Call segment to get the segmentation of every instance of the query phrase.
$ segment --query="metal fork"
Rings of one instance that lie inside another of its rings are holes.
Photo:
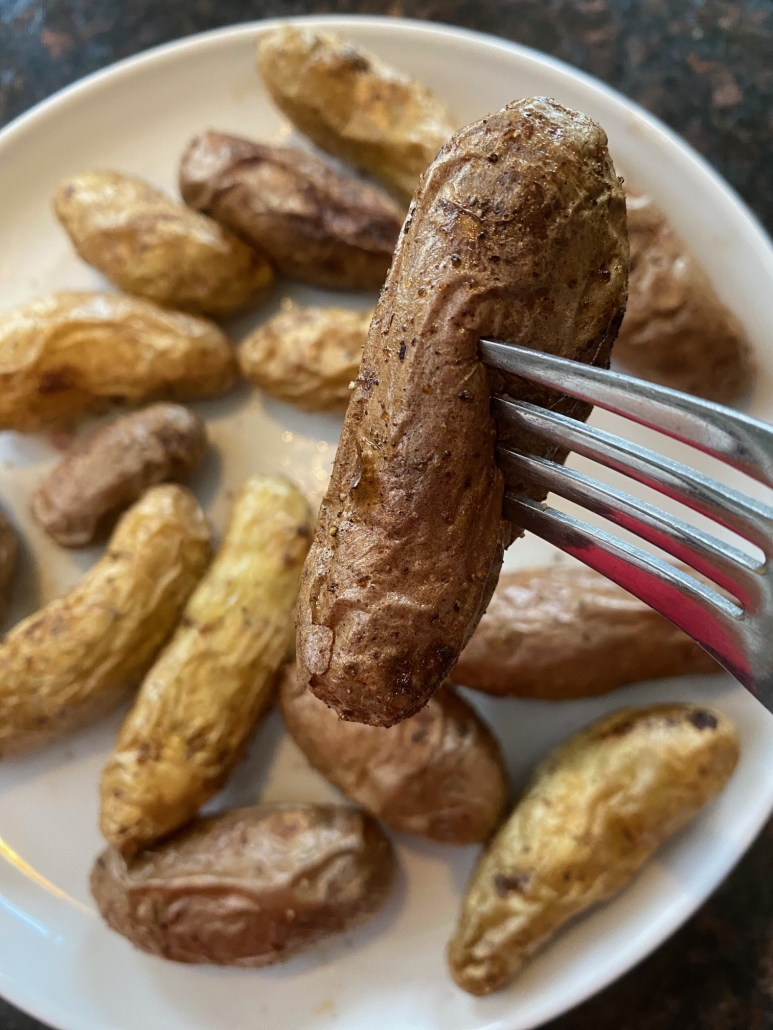
[[[773,712],[773,573],[768,565],[773,549],[773,509],[667,457],[545,408],[504,396],[495,396],[491,408],[496,418],[600,463],[685,504],[756,545],[765,554],[764,562],[629,494],[555,462],[499,445],[497,457],[506,477],[510,472],[580,505],[676,557],[731,597],[638,547],[581,520],[508,490],[505,497],[505,516],[589,565],[658,611],[698,642],[769,709]],[[617,373],[497,341],[483,340],[480,346],[482,360],[491,366],[598,406],[693,446],[773,488],[773,427],[722,406]]]

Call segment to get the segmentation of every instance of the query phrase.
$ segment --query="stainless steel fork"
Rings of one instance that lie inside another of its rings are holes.
[[[757,546],[766,558],[761,561],[634,496],[551,461],[500,445],[497,456],[504,472],[535,483],[599,515],[669,553],[720,588],[722,592],[636,546],[551,507],[508,491],[505,500],[505,516],[594,568],[654,608],[696,640],[769,709],[773,712],[773,574],[769,565],[773,549],[773,509],[680,463],[550,410],[504,396],[496,396],[491,407],[496,418],[598,462],[689,506]],[[692,446],[731,465],[769,487],[773,487],[773,427],[722,406],[620,374],[497,341],[482,340],[480,357],[488,365],[599,406]]]

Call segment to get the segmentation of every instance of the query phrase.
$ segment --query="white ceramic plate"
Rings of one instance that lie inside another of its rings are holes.
[[[480,699],[476,702],[494,724],[506,751],[514,785],[521,783],[536,759],[570,730],[619,705],[667,699],[702,699],[718,705],[736,721],[744,744],[741,764],[721,800],[663,849],[621,896],[572,925],[535,959],[509,990],[476,1001],[455,987],[445,971],[444,949],[476,850],[436,846],[402,836],[396,842],[402,871],[394,895],[374,923],[283,966],[256,972],[178,966],[140,954],[101,925],[87,891],[87,874],[98,849],[96,784],[119,717],[0,769],[0,993],[60,1030],[300,1030],[329,1027],[347,1030],[525,1030],[555,1016],[604,986],[647,954],[690,914],[741,856],[773,806],[773,718],[726,676],[643,684],[597,700],[557,705]],[[198,36],[126,61],[85,80],[39,106],[0,134],[0,295],[2,308],[56,288],[103,286],[96,274],[77,260],[49,210],[53,187],[65,175],[94,167],[116,167],[174,189],[177,157],[192,134],[209,126],[269,140],[285,139],[290,129],[269,102],[253,68],[255,39],[272,24],[265,22]],[[618,165],[653,193],[704,261],[720,292],[746,322],[762,369],[750,410],[773,418],[773,253],[764,234],[740,202],[695,154],[643,111],[598,83],[547,57],[492,38],[403,20],[323,17],[310,22],[332,26],[425,81],[453,107],[461,125],[524,95],[549,94],[596,117],[607,130]],[[209,419],[215,452],[194,485],[217,525],[222,526],[233,490],[252,472],[286,472],[319,500],[329,472],[340,423],[332,417],[312,417],[245,391],[235,397],[198,406]],[[64,554],[48,541],[26,515],[30,491],[59,455],[50,439],[0,435],[0,496],[25,537],[23,568],[14,618],[73,584],[96,553]],[[272,715],[218,805],[277,799],[325,799],[337,796],[306,764]],[[547,546],[529,538],[508,555],[509,567],[548,558]],[[296,287],[281,289],[276,299],[322,300],[320,292]],[[361,306],[371,299],[352,296],[346,302]],[[710,468],[709,460],[693,454],[699,468]],[[615,426],[611,418],[594,416],[598,424]]]

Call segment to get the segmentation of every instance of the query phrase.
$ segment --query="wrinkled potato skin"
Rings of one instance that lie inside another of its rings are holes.
[[[0,313],[0,429],[33,431],[63,423],[113,402],[140,403],[157,397],[184,400],[223,394],[234,384],[237,376],[236,356],[227,338],[214,323],[194,316],[167,310],[139,298],[113,293],[87,292],[60,292]]]
[[[287,25],[263,35],[258,43],[258,68],[271,97],[293,124],[324,150],[372,174],[406,203],[411,199],[422,174],[456,129],[456,121],[442,102],[421,83],[389,67],[370,54],[335,35]]]
[[[664,215],[649,198],[626,187],[628,211],[628,229],[631,249],[628,305],[615,350],[615,357],[634,375],[721,403],[730,403],[749,391],[755,372],[750,346],[743,327],[716,294],[708,277],[695,257],[675,233]]]
[[[10,605],[11,595],[18,551],[18,544],[16,532],[5,514],[0,509],[0,623],[5,620]]]
[[[698,645],[665,618],[597,572],[583,566],[555,565],[522,569],[501,576],[487,610],[449,676],[450,681],[494,695],[533,698],[543,700],[569,700],[602,694],[629,683],[688,674],[721,672],[719,665]]]
[[[113,754],[102,775],[100,828],[107,841],[129,853],[178,828],[194,816],[203,803],[220,789],[241,757],[259,719],[271,700],[277,672],[293,642],[294,611],[300,572],[310,542],[313,522],[307,501],[294,485],[285,480],[254,477],[239,491],[224,541],[209,571],[190,598],[177,631],[144,680],[134,706],[121,727]]]
[[[36,520],[56,542],[65,547],[81,547],[90,544],[101,535],[119,513],[136,500],[150,487],[166,481],[185,482],[204,454],[207,442],[206,428],[202,419],[184,407],[172,404],[158,404],[122,417],[76,444],[62,461],[47,476],[33,496],[31,510]]]
[[[97,720],[117,705],[141,679],[176,624],[190,593],[205,570],[211,554],[210,528],[195,498],[188,490],[175,484],[153,487],[120,520],[102,558],[69,593],[53,601],[17,625],[0,642],[0,758],[33,748]]]
[[[266,258],[211,219],[171,200],[168,196],[141,179],[113,171],[83,173],[61,183],[54,196],[54,210],[80,257],[121,289],[163,305],[197,313],[224,315],[264,299],[273,281],[273,272]]]
[[[653,852],[720,793],[735,767],[739,752],[737,735],[730,721],[719,713],[694,704],[666,704],[637,709],[621,709],[594,722],[559,746],[536,770],[532,783],[473,871],[448,956],[455,983],[472,994],[485,995],[505,986],[528,958],[570,918],[614,894],[630,880]]]
[[[182,157],[180,172],[180,193],[190,206],[209,215],[267,254],[277,271],[296,280],[324,288],[352,290],[377,290],[383,285],[403,219],[402,211],[378,190],[358,180],[340,174],[309,151],[272,146],[209,131],[193,140]]]
[[[389,729],[342,721],[299,681],[294,665],[284,672],[280,693],[281,710],[286,727],[311,764],[345,794],[397,831],[418,834],[443,843],[467,845],[486,840],[499,821],[507,797],[506,774],[498,742],[473,709],[449,689],[441,689],[418,714]]]
[[[503,477],[494,461],[495,427],[490,411],[491,389],[553,407],[575,417],[587,418],[588,406],[488,371],[478,357],[480,337],[506,340],[605,366],[625,302],[627,262],[624,197],[609,157],[604,132],[590,120],[545,98],[519,101],[457,133],[429,169],[409,213],[370,331],[301,587],[298,610],[298,658],[301,675],[315,694],[345,719],[387,727],[416,713],[447,676],[486,608],[498,578],[504,550],[518,531],[502,517]],[[550,446],[501,425],[498,435],[518,448],[553,455]]]
[[[308,411],[345,411],[351,395],[350,384],[356,379],[373,312],[340,308],[295,307],[281,312],[257,329],[243,341],[238,350],[238,358],[243,377],[272,396]]]
[[[94,863],[90,886],[104,920],[141,950],[179,962],[259,967],[281,962],[329,937],[367,921],[385,901],[394,876],[394,856],[389,842],[372,816],[339,805],[260,805],[197,820],[178,833],[129,861],[116,849],[110,848]]]

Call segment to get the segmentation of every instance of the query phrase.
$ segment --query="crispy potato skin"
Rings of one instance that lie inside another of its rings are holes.
[[[478,342],[485,335],[605,366],[625,302],[627,254],[624,197],[607,152],[605,133],[592,121],[547,99],[520,101],[458,132],[428,171],[410,211],[371,328],[302,583],[298,611],[298,656],[301,675],[315,694],[347,720],[389,726],[416,713],[446,677],[487,606],[499,574],[504,549],[517,530],[502,518],[503,479],[494,459],[495,427],[489,411],[492,388],[586,418],[588,407],[488,372],[479,359]],[[547,445],[501,426],[499,435],[521,449],[554,454]]]
[[[185,824],[222,785],[241,757],[258,720],[270,702],[278,670],[292,644],[294,610],[300,572],[310,542],[313,522],[305,497],[286,480],[253,477],[239,493],[223,543],[211,567],[191,597],[176,633],[144,680],[135,704],[120,730],[115,749],[102,775],[100,827],[108,842],[130,853]]]
[[[487,610],[449,676],[450,681],[492,694],[550,700],[565,700],[600,695],[628,683],[686,674],[721,672],[719,665],[698,645],[665,618],[603,576],[583,566],[553,565],[523,569],[501,575]]]
[[[258,68],[271,97],[292,123],[324,150],[367,171],[407,202],[411,199],[422,174],[456,129],[455,120],[443,103],[423,85],[335,35],[287,25],[261,36],[258,46]]]
[[[18,551],[18,540],[14,529],[4,512],[0,509],[0,623],[5,619],[10,605],[11,595]]]
[[[701,706],[674,704],[616,710],[563,742],[536,770],[532,783],[474,870],[447,957],[455,983],[472,994],[485,995],[505,986],[534,951],[570,918],[616,893],[638,870],[655,849],[719,794],[736,766],[739,750],[735,729],[725,716]]]
[[[176,404],[158,404],[124,416],[76,444],[62,461],[49,473],[33,496],[31,510],[36,520],[56,542],[65,547],[80,547],[91,543],[107,529],[117,514],[139,498],[147,488],[166,481],[185,482],[204,454],[207,442],[206,428],[202,419],[190,410]]]
[[[24,751],[95,721],[118,704],[129,689],[138,683],[173,629],[190,594],[205,569],[211,553],[210,528],[195,498],[188,490],[175,484],[153,487],[121,519],[102,558],[71,591],[16,625],[0,642],[0,758]]]
[[[113,402],[139,403],[157,397],[181,400],[220,395],[233,385],[238,374],[234,350],[221,330],[209,320],[160,308],[147,300],[114,293],[86,292],[60,292],[0,313],[0,429],[33,431],[63,423]]]
[[[389,729],[342,721],[300,682],[292,665],[284,673],[279,697],[285,726],[313,766],[344,793],[397,831],[415,833],[446,844],[472,844],[486,840],[499,821],[506,798],[507,788],[504,764],[497,741],[473,709],[449,689],[441,689],[417,715]]]
[[[238,349],[239,364],[244,377],[270,395],[309,411],[345,411],[351,395],[350,385],[356,378],[373,311],[356,311],[342,308],[294,307],[280,313],[259,327],[241,343]]]
[[[629,300],[614,355],[634,375],[721,403],[730,403],[749,391],[755,372],[750,346],[743,327],[717,296],[708,277],[694,256],[676,234],[663,214],[648,197],[626,187],[630,246]]]
[[[101,272],[120,289],[170,307],[198,313],[223,315],[263,300],[273,282],[273,272],[266,258],[213,220],[171,200],[166,194],[139,178],[114,171],[99,171],[80,174],[61,183],[54,196],[54,211],[81,258]]]
[[[272,146],[209,131],[193,140],[183,155],[180,168],[180,190],[185,202],[196,209],[207,213],[265,252],[280,273],[303,282],[330,289],[375,290],[383,285],[403,219],[401,210],[378,190],[354,178],[341,175],[309,151]]]
[[[197,820],[167,840],[129,861],[116,849],[110,848],[98,858],[91,873],[91,889],[104,920],[141,950],[179,962],[258,967],[284,961],[324,939],[367,921],[385,901],[394,876],[394,856],[389,842],[372,816],[341,805],[265,805],[232,811],[213,818]]]

